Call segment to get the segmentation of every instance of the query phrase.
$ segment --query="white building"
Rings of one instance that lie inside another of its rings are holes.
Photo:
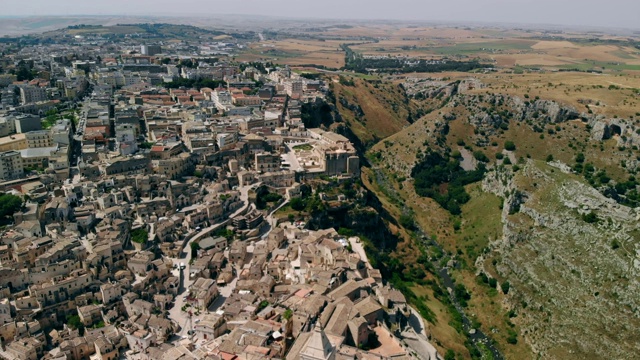
[[[216,90],[212,92],[211,96],[212,100],[217,108],[220,110],[225,111],[230,107],[232,106],[233,99],[231,93],[228,91],[218,91]]]
[[[158,45],[142,45],[141,48],[141,54],[144,55],[149,56],[153,56],[162,53],[162,47]]]
[[[216,137],[217,143],[219,148],[221,149],[237,142],[237,134],[235,133],[220,133],[216,135]]]
[[[117,125],[115,129],[116,135],[116,139],[120,153],[123,155],[129,155],[134,153],[138,151],[138,148],[136,138],[136,127],[131,124],[122,123]]]
[[[57,121],[55,125],[51,129],[51,134],[52,142],[55,144],[65,145],[66,146],[70,144],[72,136],[71,131],[71,123],[69,119],[62,119]]]
[[[21,157],[20,152],[14,151],[9,151],[0,153],[0,178],[6,180],[11,180],[20,178],[24,176],[23,162]]]

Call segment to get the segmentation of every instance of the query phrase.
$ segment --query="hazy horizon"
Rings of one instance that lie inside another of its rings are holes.
[[[108,2],[95,3],[84,0],[30,0],[25,3],[4,3],[2,17],[38,16],[201,16],[240,15],[252,16],[261,15],[272,17],[329,19],[342,20],[394,20],[448,22],[472,22],[577,26],[639,29],[640,1],[620,0],[610,0],[604,8],[601,1],[591,0],[575,1],[547,0],[453,0],[446,2],[406,0],[398,0],[391,2],[379,0],[369,0],[364,5],[350,1],[327,0],[320,4],[304,0],[246,0],[240,3],[224,2],[213,0],[183,0],[179,2],[164,0],[112,0]]]

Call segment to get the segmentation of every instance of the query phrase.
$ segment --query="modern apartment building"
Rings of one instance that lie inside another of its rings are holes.
[[[24,176],[23,164],[20,152],[14,151],[8,151],[0,153],[0,178],[4,180],[11,180],[20,178]]]

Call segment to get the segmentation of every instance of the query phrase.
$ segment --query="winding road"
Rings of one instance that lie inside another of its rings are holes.
[[[210,235],[214,231],[226,225],[230,219],[246,211],[250,204],[248,197],[248,192],[259,183],[253,185],[239,188],[240,194],[240,200],[244,203],[241,207],[233,213],[228,216],[224,221],[219,222],[201,230],[195,235],[190,238],[184,245],[179,257],[177,258],[168,258],[179,268],[173,270],[173,275],[180,278],[180,283],[173,307],[169,311],[169,318],[181,326],[181,330],[175,335],[182,336],[187,335],[188,327],[188,323],[189,319],[186,313],[181,312],[185,302],[184,297],[194,280],[189,276],[190,272],[190,264],[192,259],[191,248],[191,243],[196,242],[205,237]],[[180,270],[179,266],[181,263],[185,263],[185,268]],[[235,287],[235,281],[226,287]],[[225,298],[221,287],[221,296]],[[224,289],[230,294],[232,290]]]

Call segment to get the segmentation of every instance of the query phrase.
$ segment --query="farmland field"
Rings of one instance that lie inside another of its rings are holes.
[[[618,72],[625,71],[640,71],[640,50],[637,43],[625,42],[628,38],[606,34],[583,34],[575,32],[554,33],[553,38],[543,31],[529,31],[486,27],[475,28],[399,26],[387,24],[330,27],[320,32],[303,35],[299,33],[284,35],[251,44],[238,58],[242,60],[270,59],[286,65],[318,65],[330,68],[340,68],[344,66],[344,53],[340,46],[347,43],[352,50],[364,55],[384,57],[406,57],[418,59],[432,59],[451,58],[463,60],[476,59],[500,68],[509,68],[521,70],[534,69]]]

